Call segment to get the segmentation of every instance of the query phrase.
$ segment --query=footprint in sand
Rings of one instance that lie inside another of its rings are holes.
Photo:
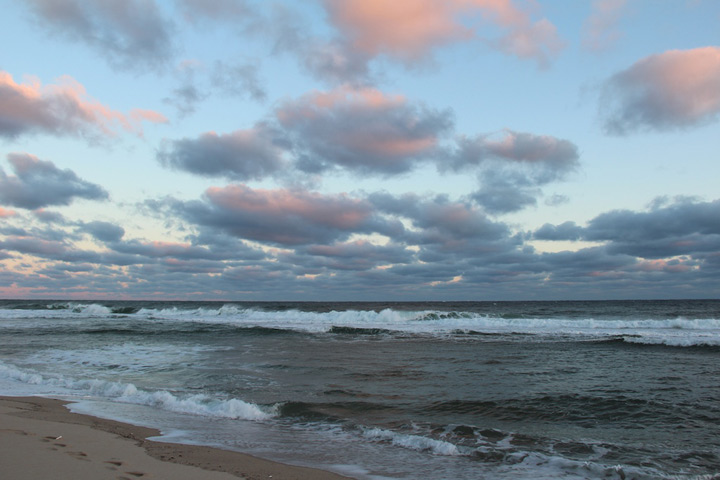
[[[87,458],[87,454],[83,452],[65,452],[69,455],[77,459],[87,461],[91,461]]]
[[[8,432],[20,435],[26,436],[30,435],[29,433],[22,430],[12,429],[0,429],[0,432]]]
[[[109,461],[105,461],[103,462],[114,466],[108,466],[107,469],[112,470],[117,470],[119,469],[116,467],[120,467],[122,465],[122,461],[110,460]]]

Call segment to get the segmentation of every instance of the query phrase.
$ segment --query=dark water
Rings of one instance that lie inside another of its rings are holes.
[[[720,471],[720,301],[562,302],[358,303],[268,303],[246,304],[155,302],[62,302],[0,301],[0,394],[49,394],[82,400],[79,410],[162,427],[177,441],[214,444],[280,460],[323,467],[362,478],[708,478]]]

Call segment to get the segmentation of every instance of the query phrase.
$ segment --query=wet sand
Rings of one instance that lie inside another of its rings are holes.
[[[213,448],[151,441],[146,438],[161,435],[157,430],[70,412],[65,406],[69,402],[39,397],[0,397],[0,469],[3,479],[11,480],[62,479],[87,480],[135,480],[139,479],[208,480],[228,480],[240,478],[251,480],[339,480],[348,478],[321,470],[287,465],[262,459],[245,454]]]

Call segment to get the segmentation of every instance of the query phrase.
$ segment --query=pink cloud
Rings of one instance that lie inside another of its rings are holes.
[[[128,114],[113,110],[88,96],[84,86],[69,76],[62,76],[57,84],[42,85],[38,79],[29,76],[22,84],[17,83],[9,73],[0,71],[0,136],[15,137],[23,133],[40,132],[62,135],[94,135],[99,133],[110,136],[116,135],[118,127],[134,134],[142,135],[142,122],[166,123],[167,119],[162,114],[149,110],[133,110]]]
[[[206,195],[213,204],[227,210],[246,214],[263,216],[268,222],[281,221],[288,217],[295,217],[310,223],[344,230],[356,228],[372,214],[370,206],[365,202],[351,198],[346,195],[323,195],[316,193],[301,191],[252,189],[245,185],[231,185],[226,187],[211,187],[206,191]]]
[[[16,212],[12,210],[5,209],[1,207],[0,208],[0,218],[8,218],[16,215]]]
[[[605,126],[608,133],[623,134],[629,131],[648,128],[662,130],[698,125],[712,121],[720,114],[720,47],[704,47],[690,50],[673,50],[647,57],[637,62],[629,68],[611,77],[605,85],[603,103],[608,105]]]
[[[506,53],[523,58],[535,59],[542,65],[546,65],[551,57],[563,49],[563,43],[557,36],[556,28],[545,19],[534,22],[527,11],[518,8],[509,0],[417,0],[398,2],[389,2],[382,0],[350,0],[342,1],[324,0],[331,21],[350,41],[354,49],[368,56],[386,54],[408,62],[423,58],[434,48],[452,43],[472,40],[478,36],[480,28],[472,23],[478,17],[501,28],[504,32],[501,38],[488,41],[491,46]]]
[[[277,113],[278,119],[283,123],[290,123],[299,117],[304,117],[310,119],[322,116],[324,111],[342,108],[369,110],[378,110],[389,109],[401,106],[407,102],[403,95],[388,95],[374,88],[356,88],[346,85],[327,92],[319,91],[313,91],[303,96],[297,101],[286,103]]]
[[[296,134],[299,144],[311,152],[314,158],[355,170],[383,173],[395,173],[411,169],[414,161],[432,154],[437,146],[439,138],[450,128],[451,118],[447,112],[433,111],[421,105],[410,104],[402,95],[389,95],[373,88],[354,88],[347,85],[327,92],[314,91],[294,101],[285,102],[276,112],[277,118],[286,129]]]

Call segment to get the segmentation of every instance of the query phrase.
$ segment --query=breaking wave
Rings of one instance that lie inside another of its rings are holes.
[[[22,370],[12,366],[0,363],[0,377],[31,385],[40,385],[53,390],[56,395],[89,395],[124,403],[150,406],[173,412],[212,417],[260,421],[272,418],[272,414],[265,411],[258,405],[234,398],[220,400],[202,394],[179,396],[165,390],[149,391],[137,388],[133,383],[113,382],[95,379],[83,380],[60,376],[53,377],[41,375],[31,371]]]
[[[247,333],[270,334],[293,331],[314,334],[373,335],[404,334],[442,336],[465,336],[479,338],[489,335],[532,335],[541,340],[556,339],[596,340],[621,338],[628,343],[680,347],[703,346],[720,347],[720,320],[715,318],[691,318],[679,317],[667,319],[577,318],[531,318],[462,311],[410,311],[387,308],[378,311],[372,310],[311,311],[296,309],[277,310],[246,307],[230,304],[214,307],[183,308],[176,306],[165,308],[73,303],[66,302],[49,305],[41,309],[0,309],[0,328],[44,328],[55,325],[54,320],[89,319],[114,321],[112,325],[104,325],[104,328],[126,328],[132,321],[146,329],[160,324],[192,331],[210,327],[242,329],[254,329]],[[31,320],[44,321],[42,325],[35,324]]]

